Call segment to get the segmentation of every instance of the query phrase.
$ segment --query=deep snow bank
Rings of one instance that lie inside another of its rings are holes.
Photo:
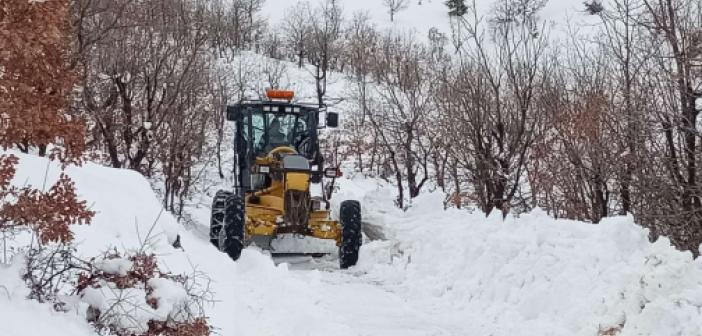
[[[79,199],[86,200],[89,207],[96,212],[91,225],[70,226],[75,235],[74,243],[79,257],[85,260],[100,256],[108,250],[115,250],[121,253],[132,252],[139,250],[163,256],[161,269],[179,274],[191,274],[192,269],[183,252],[173,248],[172,243],[177,236],[179,226],[173,217],[164,212],[146,180],[140,175],[132,171],[112,169],[87,162],[83,167],[68,167],[65,171],[75,183]],[[85,321],[86,311],[89,305],[113,295],[120,295],[122,301],[126,300],[122,290],[100,290],[89,298],[66,298],[72,313],[63,314],[51,311],[51,306],[23,299],[29,294],[21,278],[23,264],[21,255],[17,255],[11,266],[0,265],[0,290],[7,289],[7,301],[0,294],[0,321],[7,319],[9,323],[0,322],[0,335],[74,335],[93,334],[92,328]],[[61,173],[60,165],[43,158],[11,151],[6,153],[20,157],[17,171],[12,183],[17,186],[26,186],[46,190],[54,184]],[[140,299],[141,305],[135,307],[126,324],[136,324],[138,314],[145,321],[158,317],[142,296],[134,296],[134,300]],[[28,234],[21,234],[8,244],[17,247],[26,246],[30,238]],[[104,271],[112,273],[109,266],[96,263],[97,268],[104,266]],[[126,273],[131,264],[127,268],[114,273]],[[167,305],[160,305],[164,311]]]
[[[645,229],[635,225],[630,217],[610,218],[597,225],[565,220],[555,220],[538,209],[519,218],[509,217],[503,221],[499,215],[487,218],[481,213],[470,213],[453,209],[443,211],[443,196],[436,193],[417,198],[406,213],[392,207],[392,188],[357,177],[342,182],[341,188],[345,197],[360,199],[364,205],[364,221],[373,221],[383,226],[392,238],[389,242],[372,242],[364,246],[356,272],[366,272],[368,277],[385,279],[392,290],[405,293],[413,300],[422,302],[447,323],[463,325],[466,335],[597,335],[598,331],[623,326],[621,335],[702,335],[702,259],[693,260],[690,253],[675,250],[666,238],[650,244]]]
[[[154,194],[147,180],[135,171],[109,168],[92,163],[86,163],[82,166],[69,166],[65,172],[75,183],[79,199],[86,200],[90,209],[96,212],[92,225],[71,226],[75,236],[75,244],[80,254],[89,257],[95,256],[111,246],[127,249],[140,247],[144,245],[156,252],[168,253],[172,251],[170,243],[175,240],[179,227],[174,218],[163,211],[160,203]],[[48,189],[55,183],[61,173],[60,165],[44,158],[14,152],[10,152],[20,158],[13,184],[20,186],[30,186],[40,189]]]

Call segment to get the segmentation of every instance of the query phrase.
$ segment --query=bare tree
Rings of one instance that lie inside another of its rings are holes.
[[[615,199],[613,189],[616,181],[622,148],[615,145],[618,135],[614,120],[616,116],[610,113],[612,84],[609,77],[611,64],[608,56],[604,53],[591,50],[590,53],[576,53],[568,59],[569,63],[559,64],[558,74],[551,79],[546,90],[550,92],[545,103],[550,131],[540,138],[539,144],[541,152],[538,158],[532,158],[530,173],[539,174],[538,179],[532,174],[532,191],[539,205],[548,204],[554,215],[588,221],[596,223],[612,213],[613,205]],[[550,190],[541,190],[545,178],[554,184]],[[540,191],[549,193],[548,197],[541,199]],[[595,55],[589,57],[583,55]]]
[[[243,49],[250,48],[259,36],[261,31],[265,26],[265,22],[257,15],[261,10],[265,0],[232,0],[225,28],[229,34],[228,39],[228,43],[232,49]]]
[[[600,46],[610,59],[616,64],[611,68],[610,73],[616,79],[616,85],[611,89],[617,94],[612,94],[612,115],[616,117],[614,125],[622,136],[615,142],[621,152],[626,154],[623,158],[624,165],[618,170],[619,190],[621,202],[620,213],[625,214],[633,211],[634,196],[631,191],[637,164],[640,160],[639,150],[645,118],[642,113],[646,98],[642,95],[645,91],[641,86],[642,72],[646,70],[645,66],[651,56],[651,51],[640,48],[645,32],[638,24],[635,15],[644,8],[639,0],[615,0],[610,3],[611,8],[605,9],[600,3],[593,1],[588,8],[593,13],[599,15],[603,23],[603,34],[607,38],[601,41]]]
[[[462,18],[461,22],[473,49],[465,51],[470,58],[458,67],[458,73],[444,91],[460,102],[454,106],[460,112],[455,123],[450,123],[457,127],[454,134],[467,134],[467,143],[457,146],[462,153],[457,155],[471,175],[478,204],[487,214],[496,208],[506,213],[519,188],[528,155],[528,151],[536,136],[544,112],[536,106],[535,101],[543,81],[541,75],[546,72],[542,64],[547,44],[546,35],[538,20],[538,11],[544,3],[528,0],[521,0],[512,2],[504,1],[499,3],[492,21],[492,34],[495,52],[491,53],[485,45],[484,35],[477,23],[481,21],[478,17],[473,5],[473,19]]]
[[[416,198],[429,179],[429,161],[432,151],[431,133],[427,131],[428,122],[435,113],[433,102],[434,85],[431,72],[427,64],[428,51],[410,35],[395,36],[390,34],[383,38],[374,59],[375,66],[374,75],[377,82],[374,92],[376,98],[374,111],[369,114],[369,118],[382,145],[387,153],[394,172],[398,190],[397,205],[401,208],[405,207],[405,197]],[[405,186],[409,192],[405,196]]]
[[[190,177],[192,166],[203,154],[205,125],[211,125],[212,115],[220,111],[212,106],[209,74],[201,69],[208,69],[212,61],[209,14],[203,2],[156,1],[142,2],[120,0],[107,3],[88,3],[104,9],[99,11],[94,8],[95,16],[77,21],[87,24],[78,30],[89,36],[96,33],[92,23],[104,20],[116,22],[111,29],[96,32],[102,34],[90,48],[85,48],[79,58],[83,69],[81,109],[90,116],[94,136],[93,147],[108,152],[110,164],[115,167],[128,167],[151,177],[155,171],[163,174],[165,196],[164,203],[173,211],[177,200],[181,203],[191,183]]]
[[[398,12],[403,10],[407,8],[409,4],[409,0],[383,0],[383,4],[386,8],[387,7],[391,22],[393,22],[395,16]]]
[[[379,35],[370,22],[369,16],[364,12],[354,13],[346,32],[347,45],[343,56],[347,61],[350,67],[348,78],[354,84],[347,96],[348,99],[352,100],[357,108],[348,112],[345,118],[345,129],[347,133],[351,154],[356,157],[357,168],[362,172],[366,168],[372,171],[376,162],[376,156],[378,152],[378,138],[372,134],[373,129],[367,121],[369,113],[369,93],[372,82],[372,72],[374,68],[374,60],[373,53],[378,45]],[[370,159],[366,165],[364,154],[368,154],[368,145],[371,146]]]
[[[312,28],[309,23],[309,3],[303,2],[298,2],[295,6],[291,7],[286,13],[285,17],[282,24],[283,37],[289,49],[293,51],[297,59],[298,67],[301,68],[306,56],[306,49],[309,45],[306,43],[310,35]]]
[[[313,66],[313,71],[312,75],[315,80],[317,99],[320,107],[324,105],[324,98],[327,91],[328,77],[333,66],[333,62],[337,61],[342,49],[342,26],[343,20],[341,8],[336,0],[325,0],[315,10],[309,9],[310,30],[307,49],[307,57],[309,64]]]
[[[666,175],[670,177],[671,186],[675,193],[674,201],[678,208],[672,211],[685,215],[678,217],[679,222],[663,221],[664,225],[654,226],[654,233],[668,235],[678,247],[692,251],[695,256],[699,254],[699,246],[702,241],[702,202],[699,181],[698,155],[699,127],[697,120],[700,111],[696,101],[702,97],[701,74],[697,68],[698,60],[702,57],[699,24],[702,12],[698,2],[690,0],[642,0],[645,11],[638,19],[641,25],[648,29],[651,49],[657,51],[656,56],[658,74],[656,82],[659,100],[653,101],[657,105],[656,116],[663,131]]]

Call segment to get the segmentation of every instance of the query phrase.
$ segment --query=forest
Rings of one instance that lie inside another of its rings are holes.
[[[111,166],[134,169],[147,176],[161,176],[166,207],[177,213],[193,188],[196,162],[215,156],[220,158],[225,126],[221,110],[229,102],[260,97],[266,87],[277,87],[284,67],[307,67],[316,85],[314,101],[343,109],[344,130],[328,135],[327,161],[337,163],[352,159],[358,171],[390,181],[397,186],[397,206],[403,208],[427,188],[439,188],[447,193],[446,207],[473,207],[486,212],[520,213],[539,206],[555,217],[597,222],[606,217],[632,213],[637,222],[651,230],[652,240],[661,235],[669,236],[677,247],[697,253],[702,237],[702,205],[698,162],[700,154],[698,123],[702,46],[702,6],[696,0],[621,0],[584,3],[581,14],[597,17],[598,24],[585,31],[574,26],[566,38],[557,38],[540,14],[545,0],[506,0],[497,2],[486,16],[478,13],[470,1],[447,2],[451,31],[430,30],[426,37],[411,31],[379,30],[363,12],[346,13],[339,1],[291,4],[283,22],[269,23],[259,14],[264,0],[188,1],[77,0],[71,8],[72,66],[80,72],[76,83],[81,89],[71,110],[87,122],[86,146]],[[225,77],[217,66],[219,60],[235,57],[246,50],[267,56],[263,82],[244,66]],[[327,94],[328,76],[342,73],[350,88],[346,96],[334,97]],[[390,14],[407,6],[408,1],[385,1]]]

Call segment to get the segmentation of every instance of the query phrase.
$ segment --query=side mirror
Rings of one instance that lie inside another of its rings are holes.
[[[327,112],[326,115],[326,126],[331,128],[335,128],[338,127],[338,113],[332,112]]]
[[[340,177],[343,175],[341,171],[337,168],[332,168],[334,167],[330,168],[326,168],[324,171],[324,176],[328,178],[335,178]]]
[[[237,106],[227,106],[226,111],[226,117],[228,121],[237,121],[241,120],[242,116],[242,114],[239,107]]]

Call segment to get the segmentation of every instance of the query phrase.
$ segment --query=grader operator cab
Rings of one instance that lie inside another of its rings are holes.
[[[331,219],[329,201],[331,189],[319,196],[313,196],[310,190],[311,184],[324,184],[325,180],[334,179],[341,176],[337,168],[323,168],[323,158],[319,151],[318,130],[324,127],[337,127],[338,115],[312,105],[291,103],[294,93],[290,91],[268,90],[267,95],[270,100],[241,102],[226,108],[227,120],[235,122],[235,141],[236,155],[235,174],[236,180],[233,190],[219,190],[213,199],[210,229],[210,240],[215,246],[235,260],[239,258],[243,248],[252,242],[263,248],[270,248],[270,240],[280,234],[294,234],[334,240],[339,248],[340,268],[346,268],[356,264],[362,240],[361,227],[361,210],[359,201],[348,200],[341,203],[338,221]],[[320,117],[323,113],[326,117],[324,125],[320,125]]]

